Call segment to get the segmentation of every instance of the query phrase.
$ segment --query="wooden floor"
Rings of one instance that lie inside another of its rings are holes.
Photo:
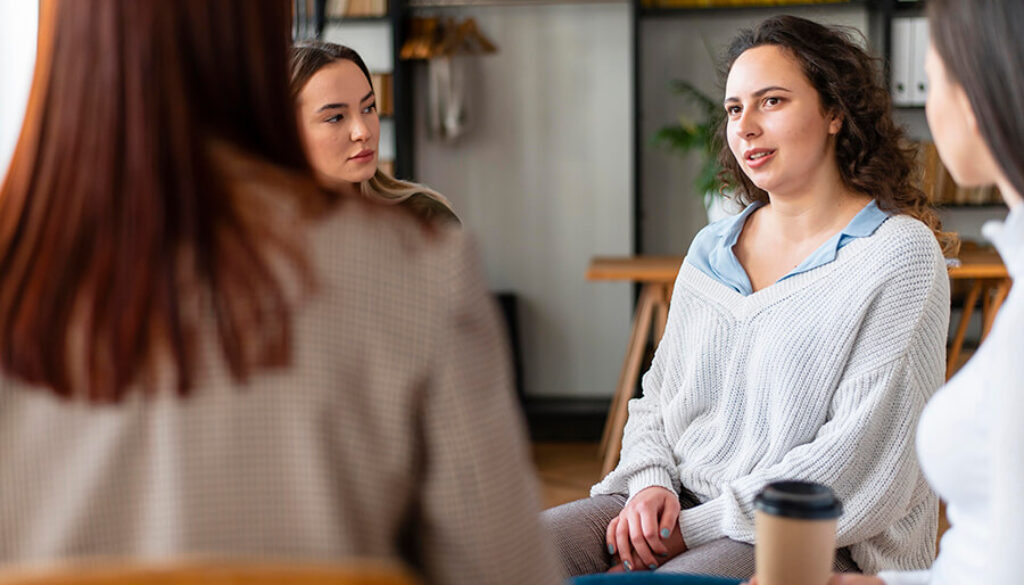
[[[589,488],[600,479],[601,463],[598,453],[598,443],[567,442],[565,443],[534,443],[532,449],[535,463],[541,481],[543,502],[545,508],[587,497],[589,493]]]

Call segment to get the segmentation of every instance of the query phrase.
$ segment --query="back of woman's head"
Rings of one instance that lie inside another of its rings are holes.
[[[175,366],[178,392],[188,392],[195,360],[194,337],[202,319],[187,302],[196,296],[181,283],[194,281],[208,299],[227,364],[239,380],[254,367],[288,362],[288,304],[267,260],[266,249],[277,249],[298,266],[303,261],[299,247],[259,222],[256,200],[242,202],[221,155],[227,151],[302,184],[309,172],[291,110],[287,61],[291,8],[289,0],[183,0],[151,2],[132,0],[56,0],[43,3],[37,66],[22,133],[0,195],[0,363],[7,374],[65,395],[84,394],[91,400],[118,400],[161,352]],[[295,206],[307,208],[324,196],[312,189],[297,189]]]
[[[971,104],[981,135],[1010,183],[1020,194],[1024,192],[1024,82],[1024,3],[1018,0],[929,0],[928,7],[932,43],[952,79],[962,86]]]
[[[904,133],[892,118],[891,98],[882,80],[879,64],[858,44],[856,31],[824,25],[798,17],[783,15],[767,19],[754,28],[741,31],[728,47],[723,75],[727,76],[736,60],[747,50],[761,46],[775,46],[784,50],[798,62],[805,76],[818,93],[823,111],[841,117],[842,125],[835,139],[835,155],[840,177],[845,187],[873,197],[881,209],[892,212],[905,213],[922,221],[932,229],[946,254],[954,254],[958,246],[956,236],[941,231],[941,223],[926,196],[915,184],[915,150],[904,143]],[[731,152],[725,139],[724,121],[717,136],[722,145],[719,156],[725,183],[742,202],[767,201],[769,196],[747,177]]]

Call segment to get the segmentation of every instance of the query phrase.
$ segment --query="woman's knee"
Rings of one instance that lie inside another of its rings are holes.
[[[547,510],[542,513],[542,520],[556,547],[567,574],[576,575],[605,571],[610,566],[610,558],[605,545],[605,535],[608,524],[615,518],[624,506],[625,496],[598,496],[564,504]]]

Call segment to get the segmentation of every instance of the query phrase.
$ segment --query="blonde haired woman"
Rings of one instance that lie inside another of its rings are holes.
[[[299,126],[308,157],[322,182],[343,193],[401,206],[424,220],[458,224],[459,220],[445,197],[426,186],[399,180],[389,176],[378,168],[378,150],[380,121],[369,69],[355,50],[337,44],[317,41],[306,41],[293,46],[291,57],[291,90],[296,103]]]

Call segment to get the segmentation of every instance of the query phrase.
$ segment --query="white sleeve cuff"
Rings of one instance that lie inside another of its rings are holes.
[[[667,489],[675,494],[679,493],[674,487],[672,478],[669,472],[662,467],[656,466],[652,466],[639,470],[630,477],[627,482],[628,497],[631,499],[639,492],[648,487],[657,486]]]
[[[930,581],[931,571],[927,570],[922,570],[918,571],[882,571],[878,573],[877,577],[883,581],[886,585],[928,585]]]

